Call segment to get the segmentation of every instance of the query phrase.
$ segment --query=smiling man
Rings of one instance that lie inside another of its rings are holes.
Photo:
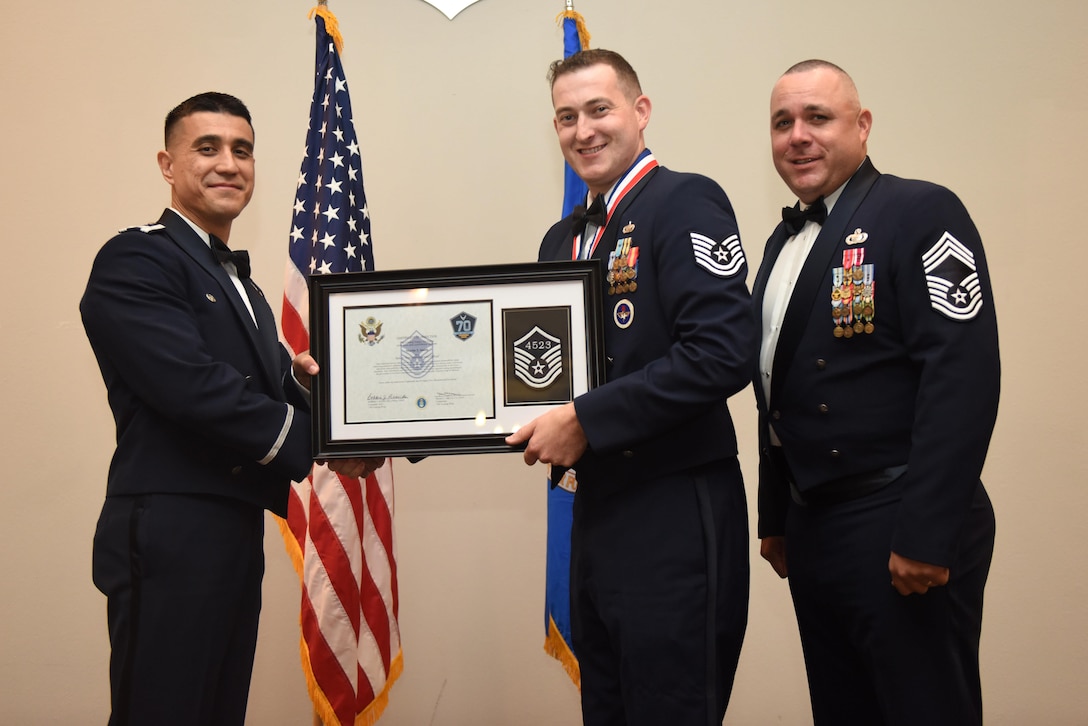
[[[305,388],[318,366],[307,353],[292,360],[278,340],[274,316],[259,287],[250,279],[248,255],[227,248],[232,223],[251,200],[254,182],[254,136],[248,111],[239,99],[220,93],[203,93],[180,104],[165,118],[165,150],[158,152],[160,172],[171,188],[171,206],[155,224],[129,228],[108,241],[96,257],[80,307],[85,329],[101,371],[116,424],[116,443],[91,558],[94,583],[106,596],[110,641],[111,725],[240,726],[244,723],[261,603],[264,509],[285,516],[290,482],[305,477],[312,467],[309,406]],[[381,460],[336,461],[336,471],[363,476]]]
[[[587,207],[553,225],[540,245],[539,260],[598,259],[606,266],[607,279],[600,293],[605,310],[606,383],[533,421],[506,440],[513,445],[526,443],[525,462],[552,464],[552,481],[576,490],[572,523],[571,594],[573,648],[579,663],[584,724],[720,725],[727,705],[746,624],[749,579],[746,504],[727,398],[747,385],[755,345],[745,261],[732,208],[720,186],[702,175],[676,173],[660,166],[643,141],[652,108],[631,66],[615,52],[587,49],[551,66],[554,125],[564,157],[589,187]]]
[[[816,726],[969,725],[982,722],[978,656],[984,590],[994,545],[994,514],[980,477],[997,411],[1000,378],[997,329],[988,271],[979,234],[965,208],[950,191],[937,185],[879,174],[866,155],[873,114],[861,106],[853,80],[835,64],[813,59],[793,66],[775,83],[770,102],[771,151],[775,168],[800,203],[783,211],[783,222],[770,237],[753,289],[754,314],[762,332],[758,373],[754,381],[760,417],[759,526],[761,553],[781,577],[788,577],[804,651]]]

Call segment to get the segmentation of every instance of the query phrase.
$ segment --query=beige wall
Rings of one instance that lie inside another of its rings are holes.
[[[634,63],[655,106],[647,140],[664,165],[714,176],[732,196],[750,259],[757,263],[779,207],[792,201],[768,161],[767,100],[776,75],[795,60],[820,55],[851,70],[876,120],[870,150],[880,170],[942,182],[961,195],[982,231],[992,269],[1002,337],[1005,393],[985,477],[1000,521],[981,651],[988,724],[1088,724],[1087,579],[1080,573],[1086,504],[1084,340],[1086,152],[1088,6],[1081,0],[864,2],[579,0],[597,46],[618,49]],[[256,254],[255,275],[275,299],[280,295],[290,213],[310,98],[314,48],[308,3],[279,0],[18,3],[7,1],[0,31],[3,247],[2,369],[6,387],[2,442],[7,478],[1,487],[0,722],[44,724],[103,723],[108,710],[105,602],[90,582],[90,547],[111,449],[112,428],[103,389],[76,310],[93,255],[114,229],[155,219],[169,197],[154,162],[166,110],[191,93],[212,89],[234,92],[251,105],[257,130],[258,191],[231,240]],[[356,113],[379,268],[527,261],[561,206],[561,174],[544,74],[563,42],[553,20],[563,1],[483,0],[452,21],[419,0],[332,2],[347,40],[344,59]],[[577,692],[542,650],[545,513],[544,471],[526,468],[515,454],[396,462],[396,518],[405,666],[383,725],[577,724]],[[754,540],[751,619],[727,724],[810,724],[798,640],[785,585],[758,559]],[[276,531],[270,528],[264,612],[250,710],[251,724],[310,724],[297,650],[298,585]],[[742,438],[742,462],[754,500],[753,403],[746,391],[732,403]]]

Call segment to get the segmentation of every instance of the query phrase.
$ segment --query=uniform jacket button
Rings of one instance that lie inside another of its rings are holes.
[[[240,466],[236,466],[231,469],[231,474],[235,476],[236,476],[242,473],[243,467],[239,465]]]
[[[829,412],[829,407],[826,403],[822,403],[817,407],[820,412],[825,414]]]
[[[840,455],[840,451],[836,449],[832,449],[830,452],[830,456],[833,458],[838,458]]]
[[[781,418],[781,414],[779,410],[776,410],[771,413],[772,418],[775,420],[780,420]]]
[[[626,458],[634,458],[635,454],[632,450],[623,450],[622,455]]]
[[[816,366],[818,370],[824,370],[826,367],[826,360],[821,358],[816,360]]]

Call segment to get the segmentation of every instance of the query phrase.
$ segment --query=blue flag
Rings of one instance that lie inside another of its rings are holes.
[[[546,637],[544,650],[562,663],[575,684],[580,686],[579,666],[572,646],[570,608],[570,572],[572,512],[574,493],[558,486],[552,488],[550,479],[548,485],[545,620]],[[562,14],[564,34],[564,59],[583,49],[583,37],[588,48],[588,38],[582,17],[571,9]],[[585,203],[589,191],[585,183],[568,164],[564,164],[565,169],[562,217],[568,216],[577,205]]]

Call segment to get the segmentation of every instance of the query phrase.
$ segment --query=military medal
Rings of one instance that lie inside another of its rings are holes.
[[[841,287],[842,293],[843,315],[843,337],[850,338],[854,335],[853,324],[853,306],[854,292],[852,271],[855,258],[853,254],[856,250],[843,250],[843,283]]]
[[[876,328],[873,322],[875,315],[875,266],[871,263],[864,265],[863,310],[862,315],[865,322],[864,331],[867,334],[872,334]]]
[[[637,290],[637,280],[639,249],[637,246],[631,246],[627,255],[627,264],[630,281],[628,285],[629,291],[633,292]]]
[[[608,289],[608,294],[613,296],[616,292],[616,286],[618,275],[617,269],[618,263],[615,250],[612,250],[609,254],[606,277],[609,286]]]
[[[609,294],[622,294],[633,290],[630,282],[634,277],[630,262],[632,246],[630,237],[624,237],[617,240],[616,247],[609,254],[608,271],[606,277],[609,284]]]
[[[653,154],[646,151],[628,171],[613,190],[606,202],[607,215],[604,224],[597,228],[592,244],[582,245],[581,234],[573,239],[571,260],[589,259],[593,254],[608,225],[616,208],[625,196],[648,174],[659,165]],[[634,224],[629,221],[624,228],[625,235],[630,227],[633,232]]]
[[[857,248],[852,250],[852,280],[854,293],[852,313],[856,321],[854,328],[855,333],[862,333],[864,328],[860,320],[863,311],[862,292],[863,269],[864,252],[864,248]]]
[[[842,294],[841,289],[843,278],[843,268],[833,268],[832,300],[832,315],[835,326],[833,333],[834,337],[841,338],[844,334],[842,326],[843,317],[842,306]]]

